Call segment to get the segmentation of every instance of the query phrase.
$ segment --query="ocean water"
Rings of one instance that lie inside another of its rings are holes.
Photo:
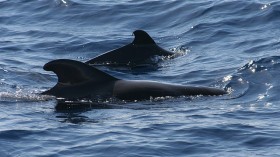
[[[142,156],[245,156],[280,156],[280,96],[280,49],[280,2],[272,0],[250,0],[246,1],[228,0],[217,1],[211,0],[184,1],[176,0],[171,1],[145,0],[141,1],[123,0],[105,0],[0,0],[0,143],[0,156]],[[57,83],[56,74],[42,70],[43,65],[52,60],[61,58],[86,61],[102,53],[129,44],[133,40],[132,31],[139,29],[147,31],[160,46],[179,54],[176,58],[160,61],[156,67],[151,69],[137,69],[110,67],[99,67],[104,71],[123,79],[139,79],[199,86],[208,86],[226,89],[231,93],[225,96],[205,97],[154,98],[146,101],[124,102],[106,102],[102,104],[86,103],[87,108],[83,108],[84,101],[73,109],[66,109],[53,97],[42,96],[38,94],[52,87]]]

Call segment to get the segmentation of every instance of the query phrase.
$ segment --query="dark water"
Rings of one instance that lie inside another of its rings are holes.
[[[280,142],[280,100],[280,73],[280,29],[280,2],[271,0],[229,1],[208,1],[204,0],[192,1],[140,1],[122,0],[118,1],[62,0],[0,0],[0,121],[0,156],[190,156],[279,156]],[[52,98],[37,95],[56,84],[57,78],[54,74],[43,70],[42,66],[51,60],[63,58],[86,61],[101,53],[130,43],[133,39],[132,32],[137,29],[146,30],[160,46],[181,54],[176,58],[160,62],[156,68],[145,70],[120,69],[112,67],[100,67],[105,71],[117,77],[127,79],[143,79],[190,85],[201,85],[228,89],[232,94],[216,97],[202,97],[158,98],[146,101],[119,103],[104,102],[103,106],[94,105],[88,110],[56,110],[57,101]]]

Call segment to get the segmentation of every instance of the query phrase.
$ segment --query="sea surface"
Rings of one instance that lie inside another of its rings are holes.
[[[207,157],[226,156],[235,157],[280,156],[280,7],[280,2],[275,0],[169,0],[144,0],[140,1],[130,0],[0,0],[0,153],[0,157],[49,156],[99,156],[114,157],[131,156],[135,157],[174,156],[180,157],[191,156]],[[132,32],[138,29],[146,30],[158,45],[177,54],[175,58],[160,60],[155,67],[145,68],[113,67],[99,66],[100,69],[118,78],[125,79],[151,80],[179,84],[198,86],[206,86],[226,89],[230,94],[223,96],[209,96],[152,98],[146,101],[120,102],[105,101],[101,104],[82,102],[74,108],[63,108],[55,97],[42,96],[40,93],[53,87],[57,81],[57,77],[54,73],[43,70],[44,64],[55,59],[70,59],[85,62],[104,52],[129,44],[134,38]],[[88,107],[83,109],[84,104]]]

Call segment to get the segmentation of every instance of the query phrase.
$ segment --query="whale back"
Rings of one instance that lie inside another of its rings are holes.
[[[142,30],[137,30],[133,32],[133,33],[135,37],[132,43],[126,45],[117,49],[112,50],[104,53],[86,62],[88,64],[97,64],[116,65],[135,65],[143,63],[148,60],[155,56],[166,56],[173,55],[173,53],[166,50],[158,46],[148,33]]]
[[[115,97],[124,100],[137,100],[148,99],[151,97],[174,96],[178,96],[207,95],[222,95],[228,93],[221,89],[212,88],[208,87],[195,87],[163,83],[151,81],[139,80],[124,80],[118,79],[91,66],[84,63],[72,60],[61,59],[59,60],[55,60],[48,63],[44,66],[44,70],[49,71],[53,71],[58,77],[58,83],[54,87],[47,91],[42,93],[43,94],[52,95],[58,97],[69,99],[78,99],[82,98],[97,99],[106,99],[111,97]]]

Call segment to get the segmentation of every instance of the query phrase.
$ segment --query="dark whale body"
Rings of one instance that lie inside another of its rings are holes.
[[[135,65],[143,63],[154,56],[170,56],[174,54],[175,53],[165,50],[157,45],[153,39],[149,36],[149,34],[142,30],[137,30],[133,32],[133,33],[135,37],[132,43],[129,44],[117,49],[106,52],[86,62],[88,64],[96,64],[117,65]]]
[[[78,61],[63,59],[52,61],[44,65],[44,70],[49,71],[53,71],[58,77],[58,83],[52,88],[42,93],[42,94],[47,95],[52,95],[57,97],[74,100],[75,99],[87,98],[92,100],[101,99],[106,99],[110,98],[115,97],[122,100],[141,100],[150,99],[150,97],[176,96],[180,96],[205,95],[209,96],[226,94],[227,92],[223,90],[215,88],[203,87],[195,87],[163,83],[151,81],[135,80],[124,80],[116,78],[93,67],[84,63]]]

